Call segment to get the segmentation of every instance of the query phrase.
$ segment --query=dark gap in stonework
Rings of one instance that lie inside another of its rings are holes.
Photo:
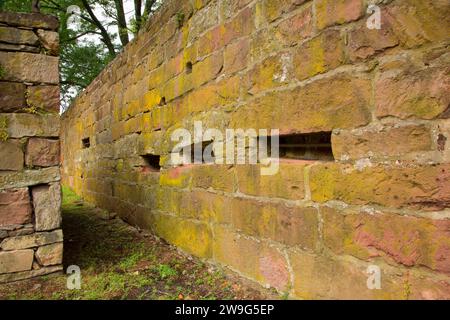
[[[160,159],[160,155],[148,154],[147,155],[143,155],[142,157],[145,163],[145,169],[148,169],[146,170],[154,172],[158,172],[161,170]]]
[[[89,137],[87,138],[82,139],[82,145],[84,149],[89,148],[90,148],[91,144],[90,143],[90,139]]]
[[[162,97],[160,101],[159,106],[165,106],[166,104],[166,98],[164,97]]]
[[[186,67],[186,72],[187,74],[191,74],[193,70],[193,66],[192,62],[187,62]]]
[[[279,159],[305,160],[328,161],[334,161],[334,158],[332,150],[331,138],[332,132],[319,132],[317,133],[298,134],[280,135],[279,138]],[[272,137],[269,137],[268,142],[269,146],[268,151],[270,155],[272,141]]]

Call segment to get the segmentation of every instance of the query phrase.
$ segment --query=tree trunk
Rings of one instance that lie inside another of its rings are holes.
[[[87,0],[81,0],[84,6],[96,27],[99,29],[102,37],[102,40],[105,44],[106,45],[111,56],[116,56],[116,54],[115,49],[110,36],[109,35],[107,31],[95,15]]]
[[[118,27],[119,37],[123,46],[127,45],[129,41],[128,31],[125,14],[124,10],[123,1],[121,0],[115,0],[115,4],[117,13],[117,19]]]

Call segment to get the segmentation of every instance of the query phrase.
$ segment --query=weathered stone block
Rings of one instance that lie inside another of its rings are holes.
[[[44,246],[38,248],[36,252],[36,258],[38,262],[41,266],[46,266],[57,265],[62,264],[63,258],[63,243],[55,243],[57,244],[52,244]]]
[[[405,299],[409,296],[404,286],[408,283],[403,275],[397,271],[383,266],[381,277],[382,281],[380,290],[370,290],[367,285],[368,276],[367,271],[369,265],[361,263],[355,259],[347,259],[337,260],[330,257],[318,255],[293,250],[289,252],[289,258],[292,269],[294,280],[293,288],[295,296],[302,299],[309,299],[313,300],[326,299],[334,299],[338,297],[342,299],[359,299],[361,300],[372,299],[387,300]]]
[[[317,26],[320,30],[330,26],[338,24],[342,24],[353,21],[357,20],[364,15],[365,7],[363,0],[318,0],[314,1],[317,22]]]
[[[61,217],[61,191],[59,183],[53,183],[53,184],[34,187],[32,188],[32,192],[34,211],[36,221],[35,226],[36,231],[44,231],[56,229],[60,227],[62,218]]]
[[[381,24],[382,28],[380,30],[376,29],[368,29],[365,20],[348,32],[348,41],[347,45],[349,57],[351,61],[363,60],[383,51],[383,50],[397,46],[399,43],[398,39],[392,31],[390,25],[385,21]]]
[[[59,86],[32,86],[27,88],[27,101],[28,105],[46,110],[55,112],[59,114],[60,108],[60,90]]]
[[[293,16],[286,19],[276,26],[273,31],[279,43],[285,46],[291,46],[295,45],[303,40],[312,36],[314,27],[313,22],[313,16],[312,5],[306,8],[299,13]],[[298,0],[294,1],[290,0],[286,0],[284,1],[276,1],[282,4],[288,2],[292,2],[296,3],[303,2],[302,0]]]
[[[63,266],[53,266],[49,267],[46,267],[34,270],[13,273],[1,274],[0,277],[0,283],[6,283],[33,278],[45,275],[48,275],[62,272],[63,270]]]
[[[48,53],[52,55],[58,55],[59,51],[59,34],[58,32],[42,30],[37,30],[37,34],[42,45],[47,51],[48,49]]]
[[[0,113],[7,113],[17,111],[22,109],[26,106],[25,97],[25,85],[20,83],[6,82],[0,82]]]
[[[249,53],[250,45],[248,39],[243,39],[238,41],[227,46],[224,52],[224,73],[228,74],[232,74],[236,72],[246,68],[248,64],[249,60]]]
[[[39,13],[24,13],[8,12],[0,12],[0,22],[12,26],[47,29],[57,30],[59,26],[58,18],[52,16],[46,15]]]
[[[233,192],[235,189],[235,173],[234,166],[212,165],[194,165],[192,168],[192,186],[194,187],[207,189],[211,188],[217,190],[228,192]]]
[[[262,3],[267,21],[271,22],[282,16],[282,15],[290,12],[296,9],[296,7],[306,2],[308,0],[265,0],[267,1],[262,1]]]
[[[25,224],[31,222],[32,211],[30,195],[28,189],[29,188],[22,188],[18,189],[12,189],[8,190],[0,191],[0,226],[17,225]]]
[[[206,258],[212,257],[212,241],[213,239],[211,229],[207,224],[183,219],[167,215],[154,214],[153,221],[153,229],[157,235],[186,251],[199,257]]]
[[[377,79],[375,86],[376,108],[376,115],[380,118],[391,116],[397,117],[403,119],[413,118],[426,119],[433,119],[441,115],[447,110],[450,103],[450,77],[448,76],[450,68],[446,67],[435,67],[418,70],[409,63],[399,67],[391,66],[387,66]]]
[[[29,270],[31,270],[34,257],[34,250],[18,250],[16,251],[4,252],[0,252],[0,274],[18,272]]]
[[[3,80],[14,81],[20,81],[38,83],[55,84],[59,83],[59,57],[48,56],[40,54],[36,54],[19,52],[0,52],[0,63],[5,70],[5,74],[2,78]]]
[[[440,272],[450,273],[450,238],[447,233],[450,228],[450,220],[435,220],[389,214],[382,214],[344,213],[328,207],[322,207],[321,212],[324,221],[323,225],[324,243],[337,254],[345,254],[352,255],[360,259],[371,261],[373,258],[384,257],[388,262],[392,261],[409,267],[416,266],[424,266]]]
[[[25,160],[26,165],[30,167],[46,167],[55,166],[59,165],[60,161],[60,147],[59,140],[53,140],[37,138],[30,138],[27,145]]]
[[[319,236],[318,231],[319,226],[317,209],[310,207],[303,208],[284,204],[276,204],[261,202],[255,200],[247,199],[234,198],[229,206],[224,210],[229,210],[233,226],[247,235],[262,238],[273,240],[289,246],[297,246],[311,251],[315,250]]]
[[[34,137],[36,136],[49,137],[59,137],[60,122],[59,121],[59,115],[51,115],[29,114],[16,113],[12,114],[2,114],[0,115],[6,117],[8,125],[7,130],[10,138]]]
[[[299,48],[294,57],[295,73],[298,80],[303,80],[318,74],[324,73],[341,65],[345,62],[344,51],[344,43],[339,31],[335,30],[327,30],[318,36],[302,44]]]
[[[281,198],[295,200],[300,200],[304,198],[305,194],[304,170],[307,164],[299,162],[287,163],[281,162],[278,173],[276,175],[268,176],[261,175],[261,166],[257,165],[240,165],[236,167],[239,191],[245,194],[257,196]]]
[[[450,165],[446,164],[439,165],[409,166],[389,166],[368,164],[358,169],[351,166],[335,164],[320,164],[312,167],[310,173],[310,187],[313,200],[319,202],[338,200],[351,204],[377,204],[396,208],[409,207],[427,210],[438,210],[448,208],[450,199]]]
[[[38,45],[39,41],[38,37],[34,33],[33,31],[14,28],[0,26],[0,41],[13,44],[21,44],[34,46]]]
[[[7,251],[34,248],[64,241],[63,240],[63,235],[62,230],[58,230],[51,232],[41,232],[23,236],[19,236],[5,239],[1,242],[0,246],[3,250]]]
[[[290,281],[290,277],[287,262],[283,254],[275,247],[264,242],[253,239],[247,238],[222,227],[216,227],[214,231],[214,259],[220,263],[224,264],[252,279],[265,285],[268,285],[282,291],[288,288]]]
[[[423,152],[432,150],[432,141],[430,129],[423,125],[408,125],[399,127],[388,127],[374,128],[362,131],[355,130],[353,131],[342,131],[332,136],[333,155],[336,159],[345,160],[367,158],[374,158],[391,157],[396,159],[405,158],[408,154],[416,152]]]
[[[45,168],[38,170],[28,170],[16,172],[0,172],[0,189],[22,188],[32,185],[47,184],[52,182],[56,182],[60,180],[60,176],[59,167],[51,167],[49,168]]]
[[[367,79],[344,75],[338,75],[333,77],[315,81],[305,86],[285,91],[268,93],[264,96],[238,108],[232,115],[230,127],[245,129],[249,128],[258,129],[279,128],[281,135],[295,132],[303,133],[310,132],[331,131],[335,128],[352,128],[368,124],[371,118],[368,108],[370,103],[371,87],[370,81]]]
[[[24,159],[22,147],[22,143],[18,140],[8,140],[4,142],[0,141],[0,170],[17,171],[22,170],[24,166]]]

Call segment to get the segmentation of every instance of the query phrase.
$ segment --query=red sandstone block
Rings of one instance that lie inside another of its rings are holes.
[[[0,226],[16,225],[20,225],[30,223],[31,221],[32,210],[30,197],[29,193],[28,188],[22,188],[20,189],[13,189],[2,191],[0,191]]]
[[[370,290],[367,285],[369,276],[367,271],[370,264],[365,264],[360,262],[355,259],[338,259],[323,255],[317,255],[298,251],[290,250],[288,253],[294,279],[293,287],[295,296],[302,299],[336,299],[337,296],[341,299],[358,299],[362,300],[369,299],[389,300],[404,299],[408,297],[408,284],[406,276],[397,270],[384,266],[381,267],[381,289],[377,290]]]
[[[211,188],[215,190],[223,191],[228,192],[234,192],[235,188],[235,169],[233,166],[225,165],[193,165],[192,168],[192,187],[207,189]]]
[[[234,198],[228,208],[231,213],[233,227],[247,235],[276,241],[289,246],[297,246],[313,252],[316,248],[317,242],[319,237],[318,232],[318,214],[317,209],[310,207],[305,208],[283,204],[274,204],[250,199]]]
[[[438,117],[446,112],[450,103],[450,81],[448,76],[450,69],[448,66],[440,66],[420,69],[406,61],[397,63],[400,65],[387,65],[381,70],[383,71],[378,77],[375,86],[376,110],[376,114],[378,118],[393,116],[403,119],[416,118],[430,120]]]
[[[246,68],[249,62],[249,49],[250,47],[248,38],[245,38],[227,46],[224,52],[224,73],[228,74],[232,74],[236,72]]]
[[[278,173],[272,176],[265,176],[261,175],[261,166],[257,165],[240,165],[236,167],[237,172],[238,186],[240,192],[245,194],[257,196],[281,198],[295,200],[299,200],[303,199],[305,195],[304,178],[304,170],[307,164],[300,162],[285,163],[281,162]]]
[[[298,43],[303,40],[312,36],[314,27],[313,24],[313,18],[312,5],[311,5],[295,15],[284,20],[280,23],[274,28],[275,35],[279,42],[285,46],[292,46]],[[290,2],[293,0],[287,0]],[[293,1],[298,3],[298,1]],[[288,1],[283,1],[285,3]]]
[[[343,254],[352,255],[360,259],[371,261],[375,258],[382,257],[388,262],[394,262],[408,267],[417,266],[424,266],[439,272],[450,273],[450,238],[448,234],[450,230],[450,220],[436,220],[391,214],[378,213],[374,214],[343,212],[323,206],[320,210],[323,218],[323,236],[325,245],[337,254]]]
[[[450,164],[414,166],[400,165],[395,166],[373,165],[357,168],[349,165],[331,164],[319,164],[312,167],[310,173],[310,187],[313,200],[319,202],[338,200],[351,204],[357,204],[361,205],[374,204],[398,208],[408,207],[424,210],[441,210],[447,208],[450,200]]]
[[[60,161],[60,147],[59,140],[53,140],[37,138],[30,138],[27,145],[25,160],[26,165],[31,167],[35,166],[40,167],[46,167],[59,165]]]
[[[214,236],[213,256],[215,260],[226,265],[252,279],[265,285],[268,285],[282,291],[288,288],[290,281],[289,271],[287,262],[283,254],[275,247],[264,242],[246,238],[226,228],[217,226],[214,230]]]
[[[365,21],[363,21],[352,28],[348,33],[348,41],[347,45],[349,57],[351,61],[357,61],[366,59],[373,56],[378,53],[390,48],[397,46],[399,42],[390,25],[386,22],[381,24],[382,29],[368,29]]]
[[[231,115],[230,128],[248,128],[259,129],[278,128],[281,134],[308,132],[330,131],[336,128],[352,128],[362,126],[370,122],[371,116],[368,110],[371,98],[371,81],[364,76],[340,74],[335,76],[315,81],[304,86],[289,90],[269,93],[242,106]]]
[[[313,2],[315,6],[317,29],[323,29],[331,25],[342,24],[357,20],[364,15],[365,7],[363,0],[317,0]]]
[[[294,67],[291,54],[287,52],[282,52],[274,56],[271,56],[255,66],[253,69],[248,72],[249,82],[248,92],[253,95],[257,94],[261,91],[285,85],[293,78],[293,69]]]
[[[449,4],[445,1],[421,0],[423,1],[409,0],[398,0],[387,5],[382,12],[382,22],[390,24],[395,34],[399,39],[402,46],[410,48],[415,47],[430,42],[437,42],[443,40],[448,39],[448,31],[450,24],[448,18]]]
[[[284,14],[288,13],[294,10],[299,6],[308,0],[267,0],[262,2],[266,18],[269,23],[277,19]]]
[[[412,153],[431,151],[433,146],[431,131],[426,125],[408,125],[399,127],[395,126],[394,127],[388,126],[380,128],[372,128],[364,131],[356,130],[351,131],[343,130],[332,136],[332,148],[335,159],[346,160],[351,160],[364,158],[377,159],[387,158],[398,159],[405,159]]]
[[[6,141],[0,141],[0,170],[11,171],[19,171],[23,169],[24,165],[24,155],[22,150],[23,146],[20,140],[11,139]]]
[[[295,74],[298,80],[303,80],[321,73],[324,73],[336,68],[345,62],[344,51],[344,44],[340,32],[336,30],[327,30],[318,36],[306,42],[299,47],[294,56]]]

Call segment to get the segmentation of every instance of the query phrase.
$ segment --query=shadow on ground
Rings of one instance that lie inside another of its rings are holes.
[[[217,268],[179,252],[171,246],[148,233],[141,232],[118,219],[111,219],[108,213],[85,204],[70,190],[64,188],[63,215],[64,247],[64,263],[65,271],[69,265],[76,265],[81,268],[81,290],[67,290],[67,276],[62,274],[43,277],[38,279],[22,281],[0,286],[0,299],[202,299],[263,299],[276,297],[270,292],[261,291],[257,286],[235,275]]]

